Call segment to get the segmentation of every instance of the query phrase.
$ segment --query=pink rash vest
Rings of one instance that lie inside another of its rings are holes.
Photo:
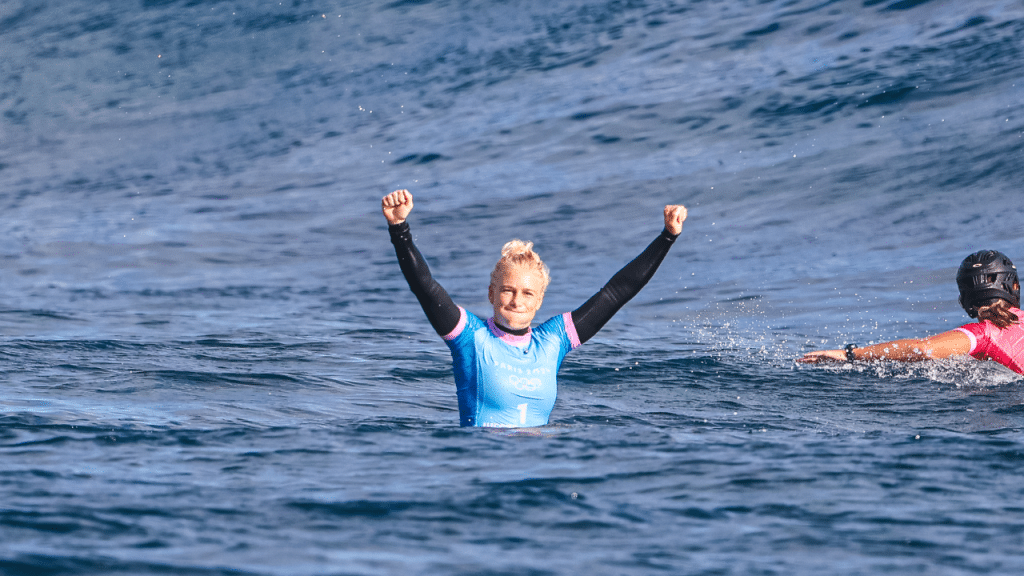
[[[1024,374],[1024,324],[1014,324],[1003,329],[999,328],[990,321],[984,321],[965,325],[957,329],[965,334],[970,338],[971,346],[969,353],[972,357],[981,360],[991,359],[1005,366],[1018,373]],[[1010,308],[1018,317],[1024,319],[1024,312],[1017,308]]]

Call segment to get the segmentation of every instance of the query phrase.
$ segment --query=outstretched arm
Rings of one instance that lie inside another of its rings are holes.
[[[459,322],[461,312],[444,289],[431,276],[428,265],[414,244],[409,226],[406,220],[413,207],[412,194],[406,190],[398,190],[382,198],[382,211],[389,224],[389,233],[397,255],[400,267],[412,291],[420,303],[430,323],[437,333],[442,336],[451,333]]]
[[[910,362],[944,358],[959,355],[965,355],[970,352],[971,344],[970,338],[961,331],[955,330],[929,337],[917,339],[904,339],[851,349],[852,358],[848,358],[847,350],[824,350],[811,352],[796,360],[801,363],[844,362],[851,360],[878,360],[885,359]]]
[[[616,312],[638,293],[653,276],[679,234],[687,215],[686,207],[680,205],[669,205],[664,208],[665,229],[661,233],[640,255],[615,274],[602,289],[581,306],[570,313],[581,343],[585,342],[594,336]]]

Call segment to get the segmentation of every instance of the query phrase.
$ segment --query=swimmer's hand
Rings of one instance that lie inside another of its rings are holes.
[[[822,350],[810,352],[796,360],[801,363],[843,362],[847,362],[847,354],[845,350]]]
[[[670,234],[678,236],[682,230],[682,226],[687,216],[687,209],[682,205],[666,205],[664,209],[664,214],[665,228]]]
[[[382,212],[390,225],[395,225],[400,224],[406,220],[413,207],[413,195],[407,190],[402,189],[395,191],[382,198]]]

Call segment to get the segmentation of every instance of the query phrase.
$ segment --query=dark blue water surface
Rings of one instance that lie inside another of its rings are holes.
[[[1024,3],[1019,0],[649,0],[484,1],[0,0],[0,573],[14,575],[407,575],[735,575],[1020,574],[1024,568],[1024,395],[1020,377],[994,364],[962,359],[913,365],[803,366],[793,360],[806,350],[938,333],[965,323],[952,278],[966,253],[992,247],[1024,261]],[[541,317],[577,307],[658,234],[664,203],[685,203],[691,211],[685,230],[655,278],[598,336],[567,358],[550,426],[518,431],[460,429],[447,349],[430,328],[399,272],[379,208],[380,197],[398,187],[414,191],[413,231],[437,278],[468,310],[487,315],[487,275],[504,240],[531,239],[554,272]]]

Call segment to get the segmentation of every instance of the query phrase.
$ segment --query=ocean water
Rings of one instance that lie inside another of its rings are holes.
[[[351,0],[0,0],[0,575],[253,575],[735,575],[1020,574],[1024,568],[1024,394],[1020,377],[991,363],[963,359],[907,365],[805,366],[794,362],[804,351],[943,332],[969,321],[956,302],[955,269],[965,254],[990,247],[1024,260],[1020,167],[1024,164],[1024,3],[1020,0],[559,0]],[[379,208],[380,197],[398,187],[416,194],[411,226],[434,274],[463,307],[487,315],[486,278],[504,240],[531,239],[554,273],[541,318],[577,307],[659,233],[663,204],[684,203],[691,212],[683,233],[652,282],[593,339],[566,359],[550,426],[521,430],[460,429],[447,349],[430,328],[400,274]]]

